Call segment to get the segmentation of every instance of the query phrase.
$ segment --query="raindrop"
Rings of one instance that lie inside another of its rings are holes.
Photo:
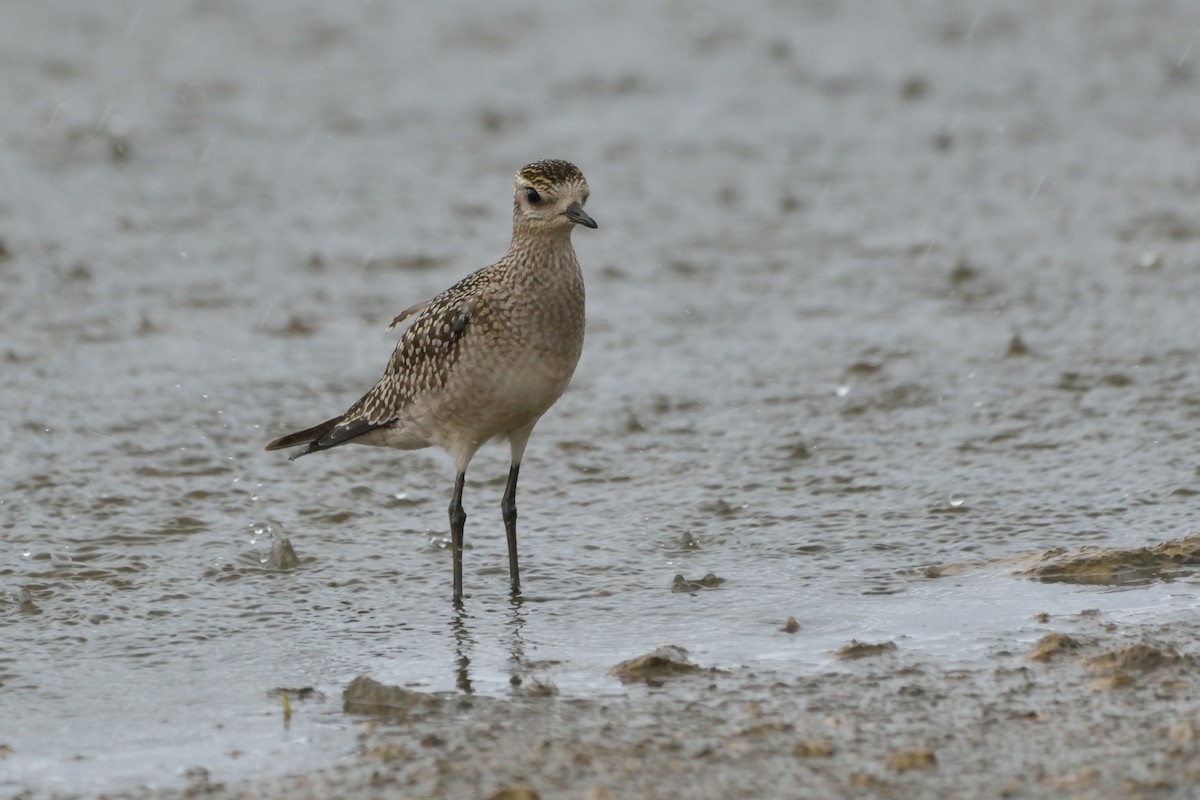
[[[113,113],[109,118],[107,122],[107,130],[112,136],[120,138],[125,136],[129,133],[130,127],[127,121],[118,113]]]
[[[337,196],[332,206],[336,209],[340,204],[349,186],[349,180],[343,186]]]
[[[951,507],[957,508],[963,506],[966,497],[956,493],[951,493],[948,498],[948,502]]]
[[[836,390],[836,395],[839,397],[846,397],[850,391],[850,387],[846,385],[839,385]]]
[[[1039,193],[1047,177],[1047,173],[1043,173],[1040,177],[1029,196],[1028,200],[1033,200]]]
[[[1154,251],[1147,251],[1143,253],[1138,262],[1138,266],[1143,269],[1156,269],[1162,266],[1163,260],[1162,254]]]

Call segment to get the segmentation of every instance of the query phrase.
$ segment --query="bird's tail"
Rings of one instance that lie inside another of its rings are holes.
[[[269,451],[284,449],[308,444],[308,449],[290,456],[292,460],[310,452],[326,448],[320,447],[314,447],[321,438],[326,436],[341,421],[342,417],[336,417],[304,430],[291,433],[270,441],[264,448]]]

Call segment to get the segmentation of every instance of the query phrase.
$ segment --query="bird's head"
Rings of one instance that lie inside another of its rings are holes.
[[[563,160],[548,159],[534,162],[525,166],[516,174],[514,198],[514,230],[548,234],[555,233],[565,235],[577,224],[596,229],[598,224],[583,210],[589,194],[587,182],[581,172],[575,165]]]

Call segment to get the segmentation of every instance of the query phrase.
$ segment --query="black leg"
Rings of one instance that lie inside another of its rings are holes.
[[[520,592],[520,585],[517,546],[516,522],[517,518],[516,503],[516,492],[519,470],[519,464],[513,464],[510,469],[508,480],[501,505],[506,531],[508,546],[511,587],[511,593],[518,596]]]
[[[463,583],[462,568],[462,555],[466,515],[462,506],[462,496],[465,480],[465,472],[459,472],[456,477],[454,491],[449,509],[453,558],[453,598],[456,603],[461,603]]]

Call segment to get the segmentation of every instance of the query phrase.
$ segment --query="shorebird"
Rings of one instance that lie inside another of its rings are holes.
[[[404,310],[392,321],[388,331],[411,319],[378,382],[345,413],[310,428],[280,437],[265,445],[267,450],[304,446],[293,458],[350,443],[389,447],[407,450],[438,446],[454,458],[456,473],[449,513],[453,559],[453,599],[458,604],[462,597],[462,552],[466,515],[461,504],[467,466],[483,442],[506,438],[511,450],[510,471],[501,504],[507,539],[512,594],[520,594],[516,525],[516,491],[521,461],[534,426],[566,389],[582,351],[585,315],[584,281],[570,238],[576,224],[597,229],[597,223],[583,210],[590,191],[578,167],[563,160],[542,160],[524,166],[515,177],[512,242],[501,260],[473,273],[431,299]]]

